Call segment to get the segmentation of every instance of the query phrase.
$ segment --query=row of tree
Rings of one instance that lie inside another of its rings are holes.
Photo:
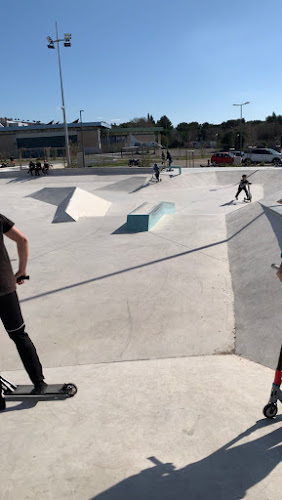
[[[143,127],[162,127],[161,138],[163,146],[171,148],[176,147],[196,148],[199,147],[209,147],[226,150],[234,147],[237,151],[240,147],[240,135],[242,132],[242,138],[243,148],[250,146],[271,147],[276,148],[282,146],[282,115],[276,115],[274,112],[264,120],[245,121],[245,119],[229,120],[218,124],[191,122],[181,122],[174,128],[171,121],[165,114],[157,122],[151,114],[147,113],[147,117],[135,118],[119,125],[113,124],[116,127],[122,128]]]

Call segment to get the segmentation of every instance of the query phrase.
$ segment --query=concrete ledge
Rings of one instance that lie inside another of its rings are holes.
[[[175,204],[171,202],[165,202],[163,201],[157,204],[144,202],[141,206],[137,207],[134,211],[127,215],[127,232],[138,232],[147,231],[151,229],[158,221],[163,215],[175,213]]]
[[[85,175],[99,175],[103,176],[108,175],[128,175],[151,174],[152,170],[151,168],[141,167],[130,167],[126,166],[122,167],[116,167],[98,167],[76,168],[51,168],[50,172],[48,177],[76,176]],[[23,168],[21,171],[19,168],[15,168],[8,171],[0,168],[0,178],[23,178],[28,180],[33,181],[38,178],[29,176],[27,168]]]
[[[179,173],[177,174],[180,175],[182,174],[182,167],[178,166],[171,166],[170,169],[178,169]],[[167,169],[167,171],[171,171],[169,170]]]

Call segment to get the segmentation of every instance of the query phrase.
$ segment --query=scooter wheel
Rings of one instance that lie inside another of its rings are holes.
[[[73,397],[77,392],[77,388],[75,384],[69,383],[67,384],[65,384],[63,388],[66,393],[67,393],[69,397]]]
[[[276,416],[278,409],[277,410],[277,405],[274,403],[269,403],[264,407],[263,412],[264,416],[270,419],[270,418],[274,418]]]

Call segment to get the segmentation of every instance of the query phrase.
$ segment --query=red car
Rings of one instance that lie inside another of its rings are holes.
[[[212,165],[225,164],[232,164],[234,161],[234,154],[230,152],[217,152],[219,153],[214,153],[211,158],[211,163]]]

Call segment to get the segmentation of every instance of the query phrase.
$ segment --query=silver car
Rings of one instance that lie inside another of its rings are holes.
[[[242,163],[246,165],[249,165],[253,163],[271,163],[275,165],[280,165],[282,161],[282,158],[281,153],[273,149],[269,148],[252,148],[249,153],[244,153],[242,157]]]

